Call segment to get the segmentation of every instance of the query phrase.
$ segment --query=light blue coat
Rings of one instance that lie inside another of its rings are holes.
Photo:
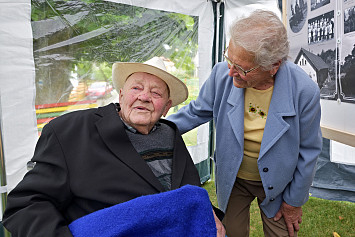
[[[301,68],[291,62],[283,62],[276,75],[273,93],[268,113],[258,160],[258,167],[266,196],[265,200],[261,204],[261,208],[269,218],[275,216],[283,201],[293,206],[301,206],[308,200],[310,187],[314,175],[316,162],[322,146],[320,124],[321,113],[319,88]],[[244,143],[244,90],[234,86],[232,77],[228,76],[229,69],[226,62],[216,65],[208,79],[201,88],[198,98],[179,110],[176,114],[171,115],[167,119],[176,123],[180,131],[184,133],[214,118],[216,130],[216,148],[214,156],[216,171],[216,186],[218,203],[221,210],[225,211],[227,207],[229,198],[243,157]]]

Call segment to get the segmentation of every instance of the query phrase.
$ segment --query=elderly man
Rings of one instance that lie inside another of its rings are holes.
[[[134,199],[140,196],[154,194],[175,189],[187,184],[200,186],[199,176],[179,132],[173,123],[159,118],[166,115],[170,107],[183,102],[188,96],[187,88],[181,81],[166,71],[163,61],[159,58],[153,58],[144,64],[140,63],[115,63],[113,67],[113,80],[115,88],[119,91],[120,103],[97,108],[69,113],[50,122],[44,127],[32,160],[36,165],[9,194],[7,207],[3,219],[3,225],[15,236],[72,236],[68,226],[71,222],[92,212]]]

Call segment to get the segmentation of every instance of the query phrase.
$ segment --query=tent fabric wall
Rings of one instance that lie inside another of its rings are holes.
[[[230,36],[229,35],[229,28],[230,26],[237,17],[242,16],[246,16],[254,10],[257,9],[261,9],[273,11],[275,13],[281,18],[281,13],[279,7],[279,1],[277,0],[257,0],[253,1],[247,0],[225,0],[225,27],[226,43],[228,44]]]
[[[355,176],[355,166],[342,164],[331,162],[331,155],[330,149],[332,140],[327,139],[323,138],[323,146],[322,151],[318,159],[315,176],[310,191],[311,195],[315,197],[331,200],[355,202],[355,182],[354,184]]]
[[[9,191],[20,181],[26,172],[26,163],[32,156],[37,138],[36,121],[34,103],[35,90],[34,83],[34,67],[32,47],[32,34],[30,22],[31,6],[30,0],[14,0],[10,1],[0,0],[0,85],[0,94],[1,98],[0,111],[4,152],[6,170],[7,176],[7,187]]]

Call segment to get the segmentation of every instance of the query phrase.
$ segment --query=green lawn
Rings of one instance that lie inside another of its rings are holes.
[[[303,207],[303,219],[298,236],[301,237],[334,237],[333,232],[338,233],[340,237],[355,237],[355,203],[340,201],[332,201],[311,197],[309,200]],[[250,237],[263,237],[262,224],[259,211],[256,200],[254,200],[251,207],[251,218]],[[203,186],[208,192],[212,203],[217,207],[217,201],[215,193],[215,186],[213,181],[208,181]]]

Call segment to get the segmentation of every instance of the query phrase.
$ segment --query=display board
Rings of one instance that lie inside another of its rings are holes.
[[[354,201],[355,186],[353,181],[355,176],[355,124],[353,120],[355,116],[355,27],[354,0],[287,0],[284,9],[284,18],[288,32],[291,46],[290,59],[301,67],[320,88],[322,112],[321,124],[323,139],[323,149],[318,159],[315,176],[310,191],[311,196],[332,200]]]
[[[312,79],[319,86],[321,95],[322,115],[321,122],[323,137],[345,144],[351,149],[355,146],[355,126],[353,120],[355,116],[355,8],[355,0],[288,0],[286,7],[287,18],[286,22],[291,45],[290,59],[300,66]],[[350,164],[354,158],[348,157]]]

